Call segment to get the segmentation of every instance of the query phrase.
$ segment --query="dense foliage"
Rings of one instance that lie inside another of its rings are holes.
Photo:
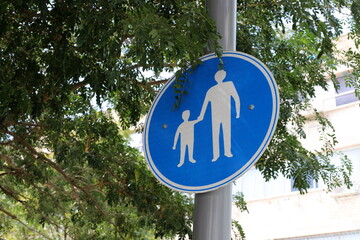
[[[0,90],[0,141],[1,146],[0,185],[0,236],[7,238],[24,232],[39,235],[43,238],[84,239],[151,239],[158,236],[191,235],[191,221],[192,205],[188,197],[172,191],[159,184],[150,174],[140,153],[129,146],[129,141],[122,136],[119,126],[125,128],[135,125],[145,113],[154,95],[154,87],[147,82],[155,81],[154,77],[146,78],[142,73],[147,70],[153,70],[155,74],[178,65],[186,65],[200,56],[209,38],[216,39],[216,33],[212,23],[207,17],[204,7],[193,1],[40,1],[1,1],[0,6]]]
[[[122,130],[136,125],[147,110],[157,90],[165,80],[161,78],[160,72],[182,69],[195,64],[206,48],[217,48],[218,37],[212,20],[208,18],[204,2],[191,0],[58,0],[54,1],[36,0],[1,0],[0,6],[0,237],[7,239],[31,238],[36,239],[153,239],[157,237],[191,236],[192,201],[188,196],[173,192],[161,185],[151,176],[139,151],[131,147]],[[334,166],[329,161],[336,139],[325,129],[332,126],[320,113],[314,112],[314,118],[324,126],[324,148],[317,153],[310,152],[302,147],[299,140],[304,137],[303,126],[305,119],[301,114],[314,94],[314,86],[328,87],[324,75],[332,75],[335,64],[333,39],[341,34],[342,25],[333,13],[347,7],[351,11],[350,34],[358,46],[360,42],[359,2],[338,0],[320,1],[242,1],[238,0],[238,23],[237,50],[252,54],[267,64],[273,72],[278,83],[281,97],[281,114],[275,136],[268,150],[257,165],[267,180],[281,174],[295,179],[295,186],[303,192],[309,187],[308,178],[322,179],[331,187],[348,182],[350,166],[345,160],[341,166]],[[358,51],[348,51],[345,63],[352,67],[355,78],[349,78],[348,83],[358,86],[360,59]],[[143,74],[150,70],[154,75]]]
[[[237,50],[249,53],[264,61],[273,73],[279,87],[281,98],[280,117],[275,136],[269,149],[263,156],[257,165],[266,179],[276,178],[279,173],[294,180],[294,186],[304,193],[309,186],[311,178],[317,181],[324,180],[330,190],[331,189],[342,184],[351,185],[348,175],[351,171],[351,163],[344,157],[341,165],[336,166],[332,165],[330,160],[337,142],[335,132],[331,124],[323,115],[315,109],[310,109],[313,113],[305,119],[303,113],[309,110],[309,100],[315,97],[315,87],[321,87],[327,91],[329,84],[339,85],[334,73],[338,65],[345,64],[353,70],[351,75],[349,71],[348,84],[359,88],[359,50],[351,49],[347,52],[337,52],[335,39],[342,34],[343,26],[348,25],[351,30],[349,37],[353,38],[358,49],[360,44],[359,20],[360,6],[358,1],[299,1],[277,2],[269,1],[251,4],[240,1],[238,16]],[[307,120],[318,122],[321,133],[321,139],[324,143],[322,148],[313,153],[302,147],[300,140],[307,137],[304,131],[304,125]],[[347,12],[347,19],[340,20],[337,16],[343,11]],[[261,17],[253,17],[261,12]],[[330,76],[331,82],[325,79]]]

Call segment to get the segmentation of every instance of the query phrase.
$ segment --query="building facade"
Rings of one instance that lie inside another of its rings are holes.
[[[340,66],[336,74],[339,82],[339,88],[337,92],[331,83],[328,92],[317,88],[317,93],[312,105],[329,119],[336,130],[337,143],[334,150],[345,153],[351,161],[353,166],[352,179],[353,186],[349,189],[345,187],[340,187],[329,192],[323,183],[313,181],[308,193],[303,195],[293,188],[291,180],[281,176],[268,182],[264,181],[259,171],[253,168],[244,175],[236,182],[235,191],[243,192],[249,212],[241,212],[234,206],[233,216],[242,226],[245,232],[247,240],[349,240],[360,239],[360,101],[355,95],[354,89],[346,86],[346,75],[351,74],[351,70]],[[307,137],[302,144],[309,150],[319,149],[322,144],[319,140],[318,125],[312,121],[307,121],[306,126]],[[347,40],[347,36],[343,36],[339,40],[338,48],[342,50],[354,46]],[[338,155],[331,160],[335,163],[339,162]]]

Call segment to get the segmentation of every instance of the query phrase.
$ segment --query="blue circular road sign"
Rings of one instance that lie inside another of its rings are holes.
[[[278,90],[274,78],[269,70],[261,61],[250,55],[239,52],[224,52],[222,56],[223,70],[218,70],[219,60],[215,54],[211,54],[201,57],[202,63],[194,70],[186,73],[185,88],[189,94],[182,95],[179,107],[174,109],[174,105],[176,96],[175,77],[169,80],[157,96],[147,116],[143,138],[145,156],[151,170],[160,182],[173,189],[186,192],[204,192],[213,190],[235,180],[243,174],[259,159],[269,143],[275,130],[279,112],[279,99]]]

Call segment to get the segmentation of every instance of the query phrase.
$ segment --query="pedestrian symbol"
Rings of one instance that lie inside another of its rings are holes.
[[[203,64],[187,75],[187,81],[185,87],[190,94],[183,96],[179,108],[173,110],[172,106],[175,102],[174,77],[167,83],[156,98],[150,110],[145,124],[144,137],[144,152],[150,168],[156,177],[164,184],[176,190],[188,192],[203,192],[212,190],[231,182],[240,176],[259,159],[269,143],[274,131],[278,116],[279,106],[279,99],[276,84],[269,70],[257,59],[249,55],[238,52],[224,52],[222,58],[224,65],[224,70],[218,70],[219,60],[215,54],[207,55],[201,58]]]
[[[190,110],[186,110],[182,113],[182,117],[184,121],[185,122],[181,123],[177,130],[175,135],[173,148],[175,151],[176,147],[176,144],[180,134],[181,136],[180,147],[181,151],[180,156],[180,161],[178,165],[176,166],[181,167],[184,163],[186,149],[187,147],[189,161],[193,163],[197,163],[196,162],[193,157],[194,132],[194,125],[201,120],[196,120],[190,121],[188,120],[190,116]]]
[[[212,125],[211,131],[212,131],[213,162],[219,158],[219,146],[220,128],[222,129],[223,135],[224,151],[225,151],[224,155],[228,157],[233,157],[233,154],[231,152],[231,98],[233,98],[235,102],[236,118],[240,118],[240,99],[234,85],[231,81],[223,82],[226,76],[226,72],[223,70],[219,70],[215,75],[215,79],[217,84],[209,89],[206,94],[204,102],[201,109],[200,115],[198,119],[202,120],[208,105],[210,102]]]

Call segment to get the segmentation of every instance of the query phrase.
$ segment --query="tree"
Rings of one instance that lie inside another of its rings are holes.
[[[161,78],[160,72],[178,70],[177,75],[189,65],[196,65],[205,48],[214,48],[219,53],[218,36],[212,20],[208,18],[204,1],[184,0],[163,0],[141,1],[113,0],[67,1],[14,0],[0,2],[0,178],[0,233],[4,238],[30,236],[52,239],[152,239],[156,237],[191,236],[192,200],[186,195],[174,192],[159,184],[150,174],[140,153],[129,145],[121,130],[134,126],[146,112],[156,92],[166,80]],[[348,185],[350,166],[345,160],[339,168],[329,162],[335,139],[330,136],[319,153],[312,153],[302,147],[299,138],[304,137],[303,126],[305,120],[300,113],[314,95],[314,86],[328,87],[324,75],[331,73],[335,65],[333,39],[341,34],[341,24],[333,14],[335,10],[349,7],[354,17],[350,34],[359,45],[359,4],[355,1],[332,1],[238,1],[238,23],[237,50],[254,55],[267,64],[275,75],[281,95],[281,114],[275,136],[268,149],[257,165],[266,179],[274,178],[279,174],[295,178],[295,186],[304,192],[309,185],[307,178],[322,179],[331,187],[342,183],[343,178]],[[359,72],[359,54],[352,50],[347,55],[357,77]],[[315,112],[315,118],[326,128],[332,125],[319,113]],[[186,83],[178,81],[176,86],[181,93],[186,94]],[[150,78],[145,74],[146,70],[154,73]],[[358,84],[353,78],[348,84]],[[181,104],[181,97],[173,103]]]
[[[334,154],[333,149],[337,142],[332,124],[320,113],[314,108],[312,119],[307,119],[300,113],[309,108],[309,101],[315,97],[315,87],[329,88],[325,76],[329,76],[336,87],[338,83],[333,72],[339,64],[343,63],[341,59],[335,59],[336,48],[334,40],[342,34],[343,23],[336,17],[336,12],[345,11],[344,7],[352,10],[353,22],[350,18],[351,36],[359,47],[359,23],[358,19],[359,5],[358,1],[301,1],[279,2],[267,1],[260,3],[250,3],[240,1],[239,9],[237,49],[256,56],[267,64],[272,71],[279,87],[281,99],[280,119],[275,135],[270,147],[257,164],[266,180],[276,177],[280,173],[289,178],[294,178],[294,186],[304,193],[309,186],[309,179],[324,180],[329,189],[343,184],[350,185],[349,175],[351,171],[351,163],[344,157],[341,166],[336,167],[330,163],[330,157]],[[306,137],[303,127],[306,120],[315,120],[321,125],[323,148],[314,153],[303,148],[299,140]],[[359,53],[351,49],[345,62],[352,62],[353,74],[349,79],[349,83],[358,86],[359,76]],[[252,17],[261,12],[261,17]]]
[[[139,152],[129,146],[129,142],[121,134],[119,126],[126,128],[137,123],[140,117],[145,114],[157,88],[150,84],[161,71],[179,66],[184,66],[201,55],[209,37],[216,40],[216,32],[202,5],[192,1],[2,1],[0,9],[1,56],[0,61],[1,74],[0,158],[1,196],[0,200],[1,224],[5,236],[11,236],[16,229],[10,225],[17,221],[21,229],[25,226],[45,238],[84,239],[139,239],[148,236],[183,236],[191,234],[190,225],[192,205],[188,197],[165,188],[151,176]],[[142,73],[148,70],[154,71],[155,77],[146,78]],[[118,114],[118,124],[113,121],[113,110]]]

